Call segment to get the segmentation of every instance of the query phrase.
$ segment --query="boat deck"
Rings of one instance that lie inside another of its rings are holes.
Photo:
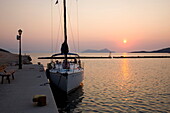
[[[62,64],[55,64],[55,68],[50,70],[50,72],[55,73],[60,72],[58,73],[65,74],[66,73],[71,74],[81,72],[83,71],[83,68],[79,68],[79,65],[78,64],[70,63],[70,68],[68,69],[63,69],[63,68]]]

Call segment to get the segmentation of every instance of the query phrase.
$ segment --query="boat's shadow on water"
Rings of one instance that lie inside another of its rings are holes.
[[[50,85],[55,99],[55,101],[57,105],[58,109],[60,113],[70,113],[74,112],[74,109],[77,108],[77,105],[82,102],[83,98],[84,98],[83,95],[84,94],[83,89],[83,85],[81,85],[76,89],[70,93],[68,94],[67,94],[59,89],[55,87],[55,85],[51,83]]]

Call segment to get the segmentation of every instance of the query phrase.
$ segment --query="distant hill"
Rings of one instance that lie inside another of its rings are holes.
[[[110,51],[110,50],[105,48],[105,49],[98,50],[88,49],[84,51],[81,52],[83,53],[110,53],[110,52],[114,53],[114,51]]]
[[[170,47],[166,48],[164,48],[159,50],[149,51],[135,51],[129,53],[170,53]]]
[[[9,51],[5,50],[0,48],[0,52],[1,51],[5,52],[10,53]]]

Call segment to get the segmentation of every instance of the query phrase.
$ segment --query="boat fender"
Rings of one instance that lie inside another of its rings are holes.
[[[49,80],[50,77],[50,73],[49,69],[46,69],[46,75]]]
[[[47,69],[52,69],[51,63],[48,63],[47,65]]]

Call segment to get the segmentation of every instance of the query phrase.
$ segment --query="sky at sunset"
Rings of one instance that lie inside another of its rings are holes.
[[[78,45],[78,39],[79,41],[79,50],[82,51],[88,49],[102,49],[107,48],[113,51],[120,52],[126,52],[140,50],[154,50],[163,48],[170,47],[170,0],[67,0],[68,8],[68,34],[70,50],[73,51],[77,51]],[[0,0],[0,48],[3,48],[13,52],[18,52],[18,41],[16,40],[17,30],[21,28],[23,30],[22,39],[22,50],[24,53],[31,52],[45,52],[58,51],[60,50],[60,46],[63,40],[62,30],[63,28],[61,23],[62,15],[62,0],[57,0],[60,2],[55,6],[55,0]]]

